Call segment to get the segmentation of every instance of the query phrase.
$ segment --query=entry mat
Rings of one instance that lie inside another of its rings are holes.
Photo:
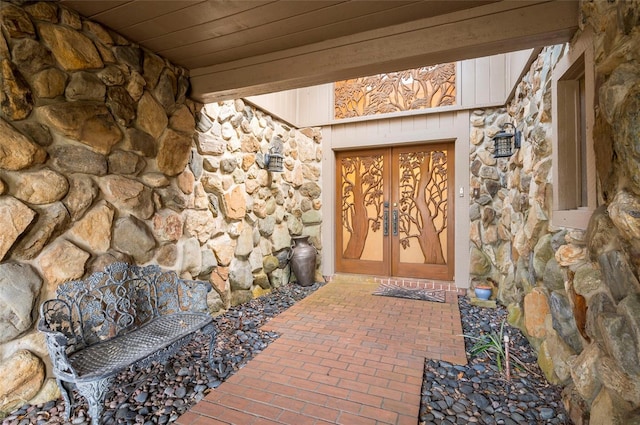
[[[445,303],[446,291],[444,290],[431,289],[421,288],[415,288],[405,287],[390,283],[382,283],[372,294],[376,295],[411,299]]]

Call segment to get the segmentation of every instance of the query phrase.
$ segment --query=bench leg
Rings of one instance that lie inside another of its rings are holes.
[[[101,424],[101,417],[104,410],[104,399],[108,389],[114,377],[109,377],[94,381],[78,383],[76,384],[79,392],[87,401],[89,409],[88,410],[93,425],[97,425]]]
[[[209,349],[208,358],[209,363],[212,368],[214,367],[213,360],[213,355],[217,334],[216,329],[214,324],[209,324],[202,329],[203,333],[210,335]]]
[[[73,409],[75,404],[75,400],[71,388],[67,387],[68,383],[57,378],[56,379],[57,383],[64,401],[65,405],[65,409],[63,418],[66,420],[69,420]]]

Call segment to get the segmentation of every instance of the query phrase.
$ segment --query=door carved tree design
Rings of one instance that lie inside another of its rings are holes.
[[[375,232],[381,229],[382,223],[383,193],[383,157],[379,155],[373,156],[356,156],[343,158],[341,162],[342,186],[342,221],[343,231],[349,234],[348,241],[343,253],[343,258],[354,259],[360,259],[363,253],[369,230]]]
[[[414,241],[419,245],[423,255],[425,264],[447,264],[442,244],[441,235],[447,227],[447,192],[448,188],[447,175],[447,157],[446,152],[441,151],[400,153],[399,157],[400,183],[399,194],[399,242],[403,249],[408,249]]]

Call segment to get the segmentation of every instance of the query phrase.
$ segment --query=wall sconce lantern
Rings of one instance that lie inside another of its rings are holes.
[[[515,150],[521,148],[521,132],[515,128],[513,124],[508,122],[501,126],[502,131],[501,131],[493,137],[494,143],[494,158],[509,157],[513,155]],[[510,127],[513,129],[513,133],[507,132],[505,127]]]
[[[284,168],[283,165],[284,157],[279,151],[276,147],[272,147],[267,154],[264,155],[264,165],[266,169],[270,172],[283,172]]]

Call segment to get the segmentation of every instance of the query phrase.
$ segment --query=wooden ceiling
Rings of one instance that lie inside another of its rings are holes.
[[[567,41],[578,26],[578,1],[556,0],[552,1],[440,0],[413,1],[403,0],[358,0],[340,1],[318,0],[128,0],[62,0],[61,3],[85,16],[110,28],[131,40],[190,70],[194,97],[202,101],[212,101],[263,93],[449,61],[482,56]]]

